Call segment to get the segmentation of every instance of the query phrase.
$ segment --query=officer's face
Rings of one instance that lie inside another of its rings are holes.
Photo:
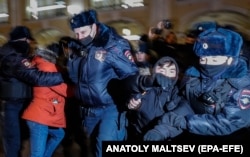
[[[162,65],[157,65],[155,69],[156,74],[157,73],[160,73],[167,77],[174,78],[177,76],[177,70],[175,64],[168,62],[167,62]]]
[[[96,25],[94,23],[93,25],[89,25],[77,28],[74,29],[74,33],[75,33],[77,39],[80,40],[86,38],[88,36],[89,36],[93,37],[96,31],[93,29],[96,29]]]
[[[204,56],[199,58],[201,59],[199,60],[200,64],[215,65],[221,65],[225,63],[229,65],[232,63],[232,57],[222,56]]]

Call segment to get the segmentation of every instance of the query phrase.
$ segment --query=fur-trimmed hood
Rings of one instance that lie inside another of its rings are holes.
[[[56,59],[58,58],[58,55],[54,52],[48,49],[40,48],[35,51],[35,55],[39,56],[45,59],[50,62],[55,63],[56,63]]]

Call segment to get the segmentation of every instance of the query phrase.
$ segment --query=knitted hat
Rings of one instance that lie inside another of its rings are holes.
[[[196,55],[199,56],[219,56],[217,55],[225,56],[238,57],[243,43],[243,40],[240,34],[228,29],[221,28],[215,29],[217,28],[213,28],[205,31],[200,34],[197,39],[193,48]]]
[[[138,52],[150,53],[149,52],[149,48],[147,43],[142,41],[139,41],[138,46]]]
[[[15,26],[17,27],[13,28],[9,35],[10,35],[10,40],[16,40],[20,39],[25,38],[32,40],[34,40],[34,38],[32,36],[29,28],[25,26]]]
[[[89,10],[87,11],[82,12],[79,14],[77,14],[71,18],[70,23],[71,28],[73,31],[73,29],[89,25],[93,25],[91,24],[96,23],[98,22],[97,15],[96,11],[94,10]]]

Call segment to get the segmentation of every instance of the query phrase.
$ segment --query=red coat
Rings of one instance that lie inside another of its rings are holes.
[[[39,87],[37,86],[33,87],[33,98],[31,102],[27,108],[25,110],[22,116],[22,118],[28,120],[36,122],[42,124],[54,127],[61,127],[65,128],[66,126],[66,119],[64,111],[65,102],[65,98],[67,95],[67,85],[64,83],[61,84],[56,86],[46,87]],[[38,56],[34,57],[33,62],[40,69],[38,70],[49,72],[56,72],[58,71],[55,64],[52,63]]]

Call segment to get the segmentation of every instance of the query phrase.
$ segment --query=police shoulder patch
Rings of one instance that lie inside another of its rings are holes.
[[[95,59],[100,60],[98,61],[103,62],[105,60],[107,53],[107,51],[103,50],[97,50],[95,53]]]
[[[130,61],[134,62],[134,59],[130,51],[128,50],[126,50],[124,54]]]
[[[21,61],[24,66],[28,68],[31,68],[32,66],[31,62],[27,59],[24,59]]]
[[[238,103],[241,109],[246,109],[250,108],[250,90],[246,89],[242,90],[239,96],[239,98]]]

